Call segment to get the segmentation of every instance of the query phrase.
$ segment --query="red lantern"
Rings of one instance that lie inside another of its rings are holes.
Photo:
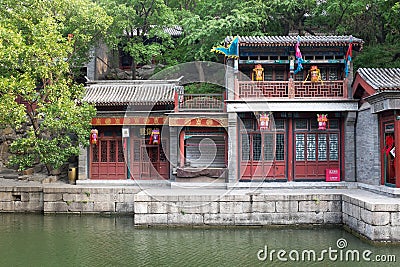
[[[90,135],[90,144],[96,145],[98,141],[98,130],[96,129],[92,129]]]
[[[320,71],[317,66],[311,66],[310,72],[310,76],[311,82],[317,82],[321,80]]]
[[[158,145],[160,140],[160,133],[159,129],[153,129],[151,133],[150,140],[149,139],[149,144]]]
[[[318,130],[326,130],[326,125],[328,120],[327,118],[327,114],[317,114],[318,128]]]
[[[260,130],[268,130],[269,126],[269,123],[270,119],[269,114],[263,113],[261,115],[260,113],[259,126]]]
[[[253,80],[258,81],[263,81],[264,79],[264,68],[262,68],[261,64],[257,64],[253,70]]]
[[[73,34],[68,34],[68,42],[71,42],[74,36]]]

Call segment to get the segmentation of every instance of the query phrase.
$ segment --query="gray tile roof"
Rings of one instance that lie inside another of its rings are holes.
[[[357,70],[357,74],[367,83],[376,90],[400,90],[400,68],[361,68]]]
[[[87,86],[85,95],[83,101],[94,104],[98,106],[135,105],[169,104],[174,103],[174,96],[175,88],[180,86],[173,82],[169,81],[161,81],[147,80],[143,81],[131,80],[130,81],[124,80],[122,81],[97,81],[92,83]]]
[[[291,46],[296,44],[297,40],[297,36],[239,36],[239,45],[242,46]],[[301,46],[348,46],[351,36],[338,36],[330,35],[328,36],[300,36],[300,42]],[[363,40],[358,38],[352,37],[353,46],[362,47]],[[225,38],[225,43],[228,44],[233,40],[234,36],[229,36]]]

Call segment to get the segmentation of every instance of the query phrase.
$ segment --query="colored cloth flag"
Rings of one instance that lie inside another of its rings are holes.
[[[348,49],[346,53],[345,60],[345,76],[347,77],[349,73],[349,70],[350,64],[352,60],[352,44],[351,40],[348,48]]]
[[[294,72],[295,75],[303,69],[302,63],[303,63],[302,55],[300,49],[300,39],[299,36],[296,44],[295,47],[295,56],[297,60],[297,68]]]
[[[217,53],[224,54],[226,57],[237,58],[239,57],[239,47],[238,49],[239,43],[239,38],[240,37],[236,36],[228,47],[220,46],[215,47],[211,49],[211,52],[215,52]]]

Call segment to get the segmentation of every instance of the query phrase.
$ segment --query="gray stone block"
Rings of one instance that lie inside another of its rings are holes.
[[[266,213],[275,212],[275,202],[273,201],[260,202],[256,201],[258,202],[253,202],[252,207],[252,212],[259,213]]]
[[[326,201],[312,200],[314,201],[299,201],[298,206],[299,204],[298,210],[301,212],[313,212],[311,211],[318,212],[324,212],[328,211],[328,202]]]
[[[115,212],[120,213],[133,213],[134,211],[134,203],[131,203],[124,202],[120,203],[116,203]]]
[[[391,225],[394,226],[400,226],[400,212],[392,212],[391,215],[391,219],[390,217],[391,223]]]
[[[44,202],[44,212],[47,213],[63,213],[68,212],[68,206],[66,202]]]
[[[280,213],[283,212],[298,212],[298,202],[296,201],[277,201],[276,204],[276,212]]]
[[[204,214],[204,224],[211,225],[235,225],[235,218],[233,214]]]
[[[148,205],[150,205],[146,202],[135,202],[134,205],[134,210],[135,214],[146,214],[150,213],[148,211]]]
[[[341,224],[342,222],[342,212],[324,212],[323,215],[323,223],[326,224]]]
[[[135,225],[167,225],[168,221],[168,219],[167,214],[135,214],[134,217],[134,221]]]
[[[390,213],[388,212],[372,212],[368,210],[362,209],[361,212],[361,219],[367,224],[378,226],[382,226],[390,224]]]
[[[202,215],[200,214],[189,214],[175,213],[173,214],[168,214],[167,217],[167,221],[168,225],[203,225],[204,223],[204,219]]]

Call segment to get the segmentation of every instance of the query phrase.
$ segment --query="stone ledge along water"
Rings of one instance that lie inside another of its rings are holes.
[[[233,190],[211,189],[173,189],[165,188],[159,189],[153,188],[143,189],[133,186],[75,186],[64,184],[36,186],[0,186],[0,212],[31,212],[49,214],[127,214],[133,216],[135,226],[242,226],[293,225],[343,225],[362,236],[374,241],[381,241],[400,242],[400,199],[374,193],[369,191],[358,189],[247,189]]]

